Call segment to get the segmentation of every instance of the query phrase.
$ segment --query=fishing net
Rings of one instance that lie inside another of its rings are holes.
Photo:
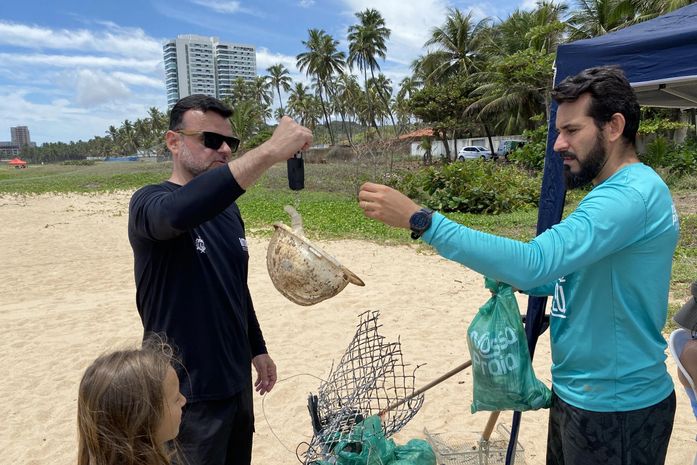
[[[421,408],[424,399],[423,394],[414,396],[415,375],[416,369],[409,371],[403,360],[400,342],[388,342],[379,334],[378,311],[368,311],[360,315],[355,335],[338,364],[332,367],[328,379],[320,384],[317,395],[310,394],[308,403],[314,434],[307,450],[304,454],[305,465],[320,463],[335,457],[337,444],[356,443],[354,429],[359,432],[363,422],[371,416],[380,415],[382,434],[386,439],[401,430]]]

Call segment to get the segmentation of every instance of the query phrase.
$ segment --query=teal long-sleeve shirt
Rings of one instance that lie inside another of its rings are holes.
[[[505,282],[532,295],[553,295],[550,329],[551,339],[553,388],[563,400],[577,407],[594,411],[626,411],[647,407],[665,399],[674,387],[665,367],[665,340],[661,332],[666,319],[668,292],[673,255],[679,235],[679,222],[668,187],[652,169],[639,162],[624,167],[593,189],[568,217],[527,243],[479,232],[453,222],[436,212],[432,225],[422,238],[441,254],[493,279]]]

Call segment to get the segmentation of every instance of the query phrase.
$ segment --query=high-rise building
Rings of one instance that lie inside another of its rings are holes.
[[[220,42],[217,37],[208,37],[193,35],[179,35],[176,39],[168,41],[163,45],[167,98],[169,109],[173,106],[178,99],[193,94],[201,93],[222,99],[229,94],[233,81],[240,76],[246,81],[252,81],[256,76],[256,51],[254,46],[240,44]]]
[[[19,126],[10,128],[11,134],[11,142],[19,147],[32,145],[30,137],[29,130],[27,126]]]

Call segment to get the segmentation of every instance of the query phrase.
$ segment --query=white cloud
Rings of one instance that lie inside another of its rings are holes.
[[[124,56],[136,57],[140,59],[155,59],[162,56],[162,47],[159,41],[146,35],[142,29],[136,28],[123,28],[111,23],[100,23],[105,30],[100,32],[91,31],[83,29],[77,30],[55,30],[39,26],[0,21],[0,45],[9,45],[21,48],[47,50],[78,50],[84,52],[95,51]]]
[[[285,55],[278,53],[273,53],[263,46],[256,50],[256,61],[258,73],[261,75],[266,74],[266,69],[271,66],[279,63],[284,65],[291,73],[298,72],[296,65],[296,57],[294,56]]]
[[[192,0],[192,3],[210,9],[219,13],[229,14],[237,12],[241,10],[241,6],[239,1],[211,0]]]
[[[385,20],[387,26],[391,31],[391,36],[387,45],[388,60],[404,67],[409,65],[417,56],[423,53],[423,45],[428,39],[431,29],[443,23],[447,13],[448,2],[444,0],[423,0],[419,2],[409,2],[402,0],[343,0],[350,10],[350,17],[347,27],[358,23],[355,13],[370,8],[378,10]]]
[[[538,4],[539,0],[525,0],[521,3],[520,8],[526,10],[534,10],[537,6],[537,2]]]
[[[58,141],[87,140],[97,135],[102,135],[109,125],[119,126],[123,121],[146,117],[149,107],[166,108],[166,96],[164,87],[161,40],[146,35],[140,28],[125,28],[109,22],[91,23],[95,30],[79,29],[55,29],[29,24],[21,24],[0,20],[0,61],[3,65],[0,71],[0,98],[4,104],[0,109],[0,121],[11,126],[29,125],[33,139],[38,143]]]
[[[161,60],[140,60],[136,58],[115,58],[104,56],[83,55],[39,54],[22,54],[0,53],[0,62],[7,66],[27,65],[36,66],[48,66],[62,68],[87,67],[100,68],[129,68],[141,70],[145,69],[153,72],[159,69]]]
[[[119,126],[127,119],[131,121],[147,117],[148,108],[154,106],[161,109],[166,108],[164,93],[132,95],[129,101],[112,102],[91,108],[76,107],[70,99],[58,98],[42,103],[35,102],[27,90],[7,89],[3,87],[0,91],[0,100],[4,102],[0,109],[0,121],[6,122],[7,126],[28,125],[31,132],[32,140],[40,144],[46,142],[88,140],[96,136],[103,136],[110,125]],[[1,134],[0,140],[6,140]]]
[[[100,105],[107,102],[118,101],[129,97],[130,92],[127,86],[120,80],[106,73],[100,71],[86,70],[79,70],[76,76],[76,95],[75,102],[78,106],[87,108]]]
[[[112,73],[113,77],[128,85],[150,87],[162,91],[165,87],[164,80],[141,74],[128,73],[117,71]]]
[[[299,5],[304,8],[308,8],[314,5],[315,4],[315,0],[300,0]]]
[[[193,4],[221,14],[228,15],[240,13],[255,16],[261,18],[265,17],[266,15],[262,10],[244,7],[239,1],[223,0],[189,0]],[[201,21],[190,17],[190,21],[195,24]],[[210,18],[206,22],[208,23],[207,27],[210,27]],[[183,16],[190,16],[188,13]],[[183,19],[180,15],[178,19]]]

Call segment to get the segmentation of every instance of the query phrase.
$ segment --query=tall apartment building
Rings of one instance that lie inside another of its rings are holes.
[[[29,130],[27,126],[19,126],[10,128],[11,136],[11,142],[19,147],[32,145],[30,137]]]
[[[171,108],[177,100],[188,95],[200,93],[222,99],[229,94],[233,82],[236,78],[240,77],[247,81],[253,80],[256,76],[256,51],[254,46],[240,44],[220,42],[217,37],[208,37],[193,35],[179,35],[176,39],[165,42],[163,46],[163,50],[168,107]]]

